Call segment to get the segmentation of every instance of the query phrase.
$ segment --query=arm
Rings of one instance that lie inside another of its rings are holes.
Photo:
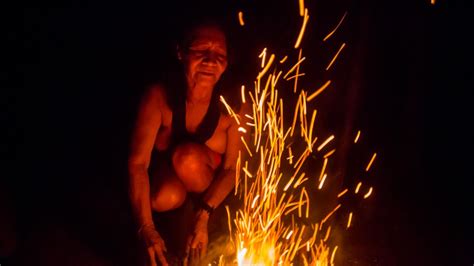
[[[140,103],[137,117],[131,141],[131,149],[128,162],[129,180],[129,194],[132,206],[134,216],[138,225],[149,224],[153,223],[151,214],[150,195],[150,189],[148,171],[152,149],[158,130],[161,125],[161,114],[159,100],[159,92],[157,88],[152,88],[144,95]]]
[[[163,251],[167,251],[163,241],[155,229],[152,218],[152,213],[150,201],[150,188],[148,170],[151,155],[156,136],[161,124],[162,118],[161,107],[162,91],[161,87],[154,87],[145,93],[140,103],[137,117],[131,141],[131,149],[128,162],[129,182],[129,193],[133,215],[139,228],[139,232],[147,247],[151,265],[156,265],[155,258],[156,255],[163,265],[166,265],[166,261],[163,255]]]

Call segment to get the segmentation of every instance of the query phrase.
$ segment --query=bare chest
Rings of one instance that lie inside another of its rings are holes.
[[[218,121],[216,128],[209,139],[205,143],[210,149],[216,152],[223,154],[226,150],[227,138],[227,129],[230,125],[230,119],[226,116],[221,114]],[[168,108],[167,110],[163,110],[162,115],[162,123],[157,133],[155,141],[155,147],[159,150],[165,150],[170,146],[173,132],[172,120],[173,122],[173,112]],[[194,133],[200,124],[204,115],[203,113],[195,112],[189,112],[186,116],[186,130],[190,133]]]

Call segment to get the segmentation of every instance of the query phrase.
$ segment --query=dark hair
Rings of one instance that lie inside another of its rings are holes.
[[[192,40],[194,36],[193,36],[196,30],[202,28],[206,27],[215,28],[221,31],[226,37],[226,41],[227,41],[226,30],[222,24],[223,23],[221,23],[215,19],[209,18],[204,18],[198,20],[196,19],[187,24],[182,28],[179,36],[178,37],[177,44],[182,47],[185,47],[189,45]]]

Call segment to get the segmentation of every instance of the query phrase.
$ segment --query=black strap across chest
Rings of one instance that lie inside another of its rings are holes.
[[[206,113],[203,119],[197,128],[196,132],[192,133],[187,131],[186,126],[186,108],[185,97],[177,102],[173,111],[172,124],[173,146],[183,142],[195,142],[203,144],[212,136],[217,126],[219,119],[220,115],[220,111],[218,105],[217,93],[214,92],[211,97],[210,103]]]

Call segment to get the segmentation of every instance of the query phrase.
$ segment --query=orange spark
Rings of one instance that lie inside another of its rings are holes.
[[[325,171],[327,164],[328,160],[326,157],[323,162],[323,165],[320,173],[320,177],[319,177],[318,181],[322,181],[320,180],[322,179],[325,172]]]
[[[310,147],[308,147],[312,152],[312,138],[314,122],[316,117],[317,111],[318,110],[313,110],[312,116],[310,124],[309,133],[309,139],[308,146]]]
[[[305,13],[304,0],[299,0],[299,12],[300,16],[304,16]]]
[[[334,135],[331,135],[328,139],[321,144],[317,149],[317,151],[321,151],[330,141],[334,139]]]
[[[346,11],[335,28],[322,40],[325,41],[336,32],[336,31],[343,21],[346,15],[347,15],[347,11]]]
[[[251,157],[253,156],[251,151],[246,142],[244,138],[241,136],[241,140],[243,144],[244,142],[244,145],[246,148],[248,152]]]
[[[318,187],[318,189],[321,189],[323,186],[325,179],[326,181],[327,174],[324,174],[324,175]]]
[[[220,97],[221,102],[223,103],[226,108],[228,112],[235,120],[238,125],[240,125],[240,121],[237,115],[227,103],[222,95]]]
[[[370,161],[365,170],[367,172],[368,172],[373,162],[374,161],[377,154],[375,153],[374,153]]]
[[[338,248],[338,246],[335,246],[334,250],[333,251],[331,256],[330,263],[332,265],[334,265],[334,260],[336,252]]]
[[[297,77],[305,76],[305,73],[299,73],[301,74],[296,74],[292,76],[287,78],[286,80],[288,81],[292,79],[299,78]]]
[[[247,176],[252,177],[252,174],[247,170],[248,169],[244,167],[244,168],[241,169],[245,172],[245,173]]]
[[[243,12],[239,11],[238,13],[239,23],[242,27],[243,26],[245,25],[243,18]]]
[[[348,192],[348,189],[347,188],[341,192],[337,195],[337,198],[340,198],[341,197]]]
[[[371,186],[369,190],[364,196],[364,199],[368,198],[371,194],[373,189]]]
[[[362,184],[362,182],[359,182],[357,186],[356,185],[355,194],[357,194],[358,193],[360,188]]]
[[[354,143],[357,143],[360,136],[361,131],[359,130],[358,130],[357,134],[354,140]]]
[[[294,157],[292,153],[291,147],[290,146],[288,150],[289,154],[289,157],[287,159],[289,160],[290,166],[293,162],[293,157]]]
[[[336,150],[337,149],[334,149],[330,151],[323,156],[323,158],[327,158],[333,154]]]
[[[296,68],[296,75],[294,83],[294,87],[293,92],[296,93],[298,84],[298,77],[300,68],[298,63],[298,66]],[[301,62],[302,54],[302,49],[300,49],[299,52],[298,58],[298,62]]]
[[[290,73],[291,74],[306,58],[307,57],[302,57],[304,58],[299,58],[298,62],[294,65],[293,66],[284,76],[283,78],[286,79]]]
[[[335,55],[329,64],[326,68],[326,70],[330,70],[329,69],[332,65],[338,56],[339,54],[345,46],[345,43],[343,43],[336,54]]]
[[[354,213],[350,212],[347,224],[347,227],[345,228],[349,228],[350,227],[353,214]]]
[[[265,64],[265,61],[267,48],[264,48],[261,53],[261,54],[257,57],[262,58],[261,63],[261,68],[263,68]]]
[[[256,195],[256,196],[253,201],[251,206],[252,210],[254,208],[257,201],[260,196],[261,195]]]
[[[239,149],[238,154],[238,156],[236,164],[236,169],[235,184],[234,195],[237,195],[238,191],[240,177],[241,161],[241,152]]]
[[[305,174],[304,171],[295,183],[293,187],[295,188],[297,187],[308,179],[309,178],[304,178],[305,176]]]
[[[307,99],[308,102],[315,98],[317,96],[329,86],[331,82],[331,80],[328,80],[327,82],[316,91],[310,95]]]
[[[329,226],[326,232],[326,234],[323,240],[325,243],[327,241],[330,235],[331,230],[331,226]]]
[[[288,189],[291,185],[294,179],[294,177],[292,177],[284,188],[283,191],[287,191]]]
[[[299,46],[301,42],[302,38],[303,37],[307,22],[309,18],[308,11],[309,10],[305,8],[304,11],[304,17],[302,26],[299,33],[298,38],[294,46],[294,47],[296,50]]]
[[[335,212],[341,207],[341,204],[339,204],[334,208],[336,209],[334,209],[327,215],[326,216],[321,222],[321,225],[325,223],[330,217]]]
[[[258,79],[260,79],[268,70],[273,62],[273,61],[275,57],[275,56],[273,53],[270,57],[270,58],[265,67],[259,74],[257,78]]]

